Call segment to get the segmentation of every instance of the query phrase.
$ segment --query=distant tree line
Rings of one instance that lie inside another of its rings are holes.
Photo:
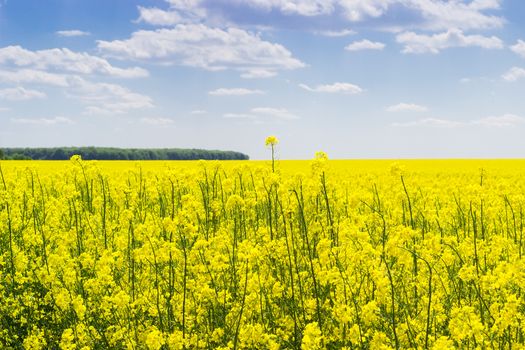
[[[67,160],[73,155],[77,154],[86,160],[201,160],[246,160],[250,158],[243,153],[231,151],[208,150],[196,149],[150,149],[94,147],[59,147],[55,148],[8,148],[0,149],[0,159],[25,160]]]

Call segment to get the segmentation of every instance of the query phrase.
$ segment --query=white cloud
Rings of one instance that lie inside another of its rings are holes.
[[[96,74],[107,75],[122,78],[135,78],[148,76],[148,72],[140,67],[122,68],[112,66],[106,59],[84,53],[74,52],[66,48],[60,49],[56,48],[43,50],[33,51],[25,49],[19,46],[7,46],[0,49],[0,65],[10,65],[16,67],[26,67],[30,69],[43,70],[54,70],[62,72],[68,72],[87,75]]]
[[[378,17],[384,14],[388,8],[389,4],[396,2],[396,0],[368,0],[364,1],[348,0],[233,0],[236,2],[268,11],[275,9],[287,15],[314,16],[329,15],[341,11],[348,20],[353,21],[360,21],[367,17]]]
[[[125,113],[131,110],[147,108],[153,107],[153,100],[148,96],[134,92],[123,86],[116,84],[90,82],[78,76],[57,74],[34,70],[23,69],[15,72],[0,70],[0,82],[17,84],[22,83],[29,83],[54,86],[64,88],[64,92],[67,97],[78,100],[86,106],[84,114],[101,114],[108,115]],[[29,90],[22,88],[3,89],[4,94],[4,98],[19,99],[23,99],[45,97],[45,94],[36,90]]]
[[[172,125],[174,124],[174,120],[169,118],[157,117],[146,117],[140,119],[140,122],[144,124],[160,126]]]
[[[439,53],[441,50],[454,47],[480,47],[486,49],[499,49],[503,48],[503,42],[498,38],[494,36],[488,37],[480,35],[465,35],[460,29],[450,29],[446,32],[430,35],[417,34],[413,32],[405,32],[398,35],[397,34],[396,41],[404,45],[403,53],[412,53],[416,54],[429,53]]]
[[[167,2],[174,8],[187,10],[191,10],[199,7],[202,2],[202,0],[164,0]]]
[[[425,106],[409,103],[400,103],[395,105],[390,106],[385,109],[388,112],[407,112],[405,111],[414,112],[425,112],[429,109]]]
[[[100,114],[107,115],[128,113],[131,110],[149,108],[154,107],[152,99],[148,96],[133,92],[127,88],[116,84],[90,82],[78,77],[71,80],[71,86],[67,93],[69,97],[77,99],[87,106],[84,114]]]
[[[266,12],[273,10],[279,11],[286,15],[295,15],[311,17],[325,15],[330,15],[342,11],[346,18],[352,21],[358,21],[368,17],[378,17],[385,13],[390,3],[394,3],[401,0],[368,0],[364,1],[348,0],[216,0],[208,3],[216,3],[229,5],[233,4],[244,5]],[[194,0],[166,0],[169,4],[170,10],[166,11],[156,8],[146,9],[147,14],[144,16],[142,10],[140,20],[155,25],[164,25],[175,24],[175,21],[171,21],[171,16],[180,15],[182,21],[189,22],[196,22],[210,16],[214,12],[206,10],[206,1]]]
[[[173,10],[167,11],[157,8],[147,8],[139,6],[138,8],[140,15],[137,21],[147,23],[152,25],[161,26],[170,26],[178,24],[184,21],[179,12]]]
[[[354,35],[357,33],[353,30],[347,29],[342,29],[344,30],[335,31],[329,30],[323,31],[319,31],[315,32],[316,34],[328,37],[343,37],[353,35]]]
[[[476,10],[495,9],[499,9],[501,5],[501,0],[472,0],[472,2],[467,6],[472,9]]]
[[[220,88],[212,91],[209,91],[208,94],[214,96],[239,96],[252,95],[257,94],[255,95],[260,95],[266,93],[263,91],[254,89],[238,88],[230,88],[232,89],[224,88]]]
[[[357,94],[362,93],[363,89],[356,85],[348,83],[336,82],[337,83],[326,85],[319,85],[313,88],[305,84],[299,84],[299,88],[300,87],[308,91],[314,92],[331,93]]]
[[[263,69],[251,69],[241,74],[241,78],[248,79],[264,79],[273,77],[277,75],[278,74],[274,71],[267,70]]]
[[[299,117],[291,112],[284,108],[259,107],[255,108],[252,108],[250,112],[260,116],[270,116],[285,120],[288,120],[299,119]]]
[[[524,58],[525,58],[525,41],[521,40],[518,40],[516,44],[510,47],[511,50],[515,53]]]
[[[7,112],[11,110],[10,108],[6,107],[0,107],[0,113],[5,112]]]
[[[356,41],[350,44],[345,47],[345,50],[350,51],[371,50],[383,50],[385,46],[385,44],[380,42],[373,42],[369,40],[365,39],[360,41]]]
[[[392,126],[399,127],[416,127],[420,126],[435,127],[447,128],[470,127],[474,126],[491,127],[502,128],[507,127],[511,127],[525,124],[525,118],[512,114],[506,114],[499,116],[491,116],[468,121],[455,121],[446,119],[428,118],[408,122],[398,123],[393,123]]]
[[[87,36],[91,35],[91,33],[86,31],[76,30],[63,30],[55,32],[58,36],[65,37],[72,37]]]
[[[107,55],[119,58],[154,61],[165,64],[177,64],[211,70],[219,70],[232,69],[244,72],[243,77],[253,77],[253,72],[264,71],[289,70],[305,67],[304,63],[297,59],[282,45],[262,40],[259,35],[237,28],[230,28],[226,29],[212,28],[202,24],[180,24],[170,29],[160,29],[153,31],[143,30],[134,32],[128,40],[98,41],[98,48]]]
[[[178,11],[184,14],[185,17],[192,17],[195,19],[200,19],[204,18],[208,15],[208,11],[202,6],[203,0],[165,0],[170,4],[170,8]]]
[[[23,101],[33,99],[38,99],[45,98],[46,94],[40,91],[36,90],[32,90],[21,87],[14,88],[0,89],[0,99],[14,101]]]
[[[209,19],[213,13],[210,13],[202,6],[201,1],[189,1],[185,0],[179,1],[174,1],[166,0],[169,4],[169,9],[166,10],[155,7],[146,8],[138,5],[139,17],[136,22],[146,23],[155,26],[173,26],[177,24],[188,23],[198,23]]]
[[[48,72],[30,69],[22,69],[14,71],[0,69],[0,82],[7,83],[21,84],[22,83],[43,84],[47,85],[63,87],[67,87],[69,85],[67,76],[62,74],[48,73]]]
[[[274,9],[276,9],[286,14],[294,14],[304,16],[315,16],[332,13],[335,9],[335,1],[331,0],[255,0],[234,0],[235,2],[258,8],[267,11]]]
[[[468,1],[462,0],[446,1],[424,0],[397,0],[396,3],[402,4],[408,8],[419,12],[422,18],[421,28],[431,30],[445,30],[451,28],[458,28],[463,30],[480,29],[489,29],[502,27],[505,21],[502,17],[484,14],[483,11],[500,9],[501,0],[480,0]]]
[[[57,116],[58,117],[48,118],[37,118],[33,119],[27,118],[13,118],[12,117],[11,122],[19,124],[42,125],[68,124],[74,124],[74,121],[69,118]]]
[[[510,82],[513,82],[525,77],[525,68],[513,67],[511,69],[504,74],[502,76],[503,79]]]
[[[390,5],[396,2],[396,0],[369,0],[365,1],[345,0],[339,0],[339,4],[342,8],[345,15],[348,20],[353,21],[361,21],[366,18],[370,17],[374,18],[379,17],[386,13]]]
[[[102,75],[120,78],[129,78],[144,77],[148,75],[147,71],[139,67],[121,68],[112,66],[106,59],[84,53],[74,52],[68,49],[53,49],[33,51],[17,46],[0,47],[0,82],[14,84],[28,84],[47,85],[64,88],[65,95],[76,99],[86,106],[85,113],[92,114],[108,114],[125,113],[133,109],[147,108],[153,106],[151,98],[141,94],[133,92],[121,85],[91,82],[77,75]],[[0,90],[0,98],[15,100],[24,100],[32,98],[42,98],[46,96],[43,92],[18,87]]]
[[[66,96],[78,100],[86,106],[85,114],[118,114],[125,113],[134,109],[140,109],[153,107],[153,100],[148,96],[134,92],[123,86],[115,84],[90,82],[78,76],[73,76],[54,74],[41,71],[29,70],[21,70],[16,72],[0,71],[0,82],[17,83],[26,83],[43,84],[65,88],[64,92]],[[45,94],[36,90],[29,90],[22,88],[12,88],[8,89],[0,90],[0,95],[6,99],[19,99],[38,98],[45,97]]]
[[[379,18],[386,14],[391,8],[402,7],[416,14],[418,18],[414,21],[401,23],[402,28],[418,28],[430,30],[445,30],[451,28],[459,28],[464,30],[500,28],[506,21],[501,17],[489,14],[485,12],[500,9],[502,0],[451,0],[447,1],[441,0],[216,0],[217,2],[242,4],[266,11],[277,10],[287,15],[312,16],[322,16],[342,14],[348,20],[353,22],[362,21],[369,18]],[[205,6],[200,2],[195,2],[191,4],[196,8]]]
[[[224,25],[228,24],[228,12],[222,13],[227,18],[221,18],[220,6],[245,5],[270,14],[272,10],[279,11],[286,15],[295,15],[308,17],[342,15],[348,20],[352,22],[362,21],[369,18],[379,18],[385,15],[391,8],[397,8],[401,7],[416,15],[413,21],[403,21],[393,25],[398,31],[410,29],[439,30],[447,30],[451,28],[462,30],[489,29],[500,28],[505,24],[505,18],[489,13],[501,9],[502,0],[450,0],[446,1],[428,0],[217,0],[213,1],[167,0],[169,9],[139,7],[140,16],[139,21],[154,25],[169,26],[186,23],[198,23],[208,21],[212,13]],[[314,32],[317,34],[336,37],[354,34],[353,30],[328,30]],[[212,2],[215,7],[211,7]]]

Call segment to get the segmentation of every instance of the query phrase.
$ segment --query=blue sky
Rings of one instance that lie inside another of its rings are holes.
[[[0,0],[0,147],[47,146],[182,147],[235,150],[247,153],[255,160],[269,157],[263,138],[275,134],[280,140],[278,155],[281,159],[308,159],[321,149],[332,158],[400,158],[525,157],[525,21],[525,2],[520,0],[99,0]]]

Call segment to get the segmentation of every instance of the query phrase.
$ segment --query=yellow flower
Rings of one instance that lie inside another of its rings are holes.
[[[328,156],[325,152],[321,151],[319,151],[315,153],[314,159],[319,160],[328,160]]]
[[[165,340],[162,333],[156,327],[152,327],[148,333],[147,332],[145,343],[148,349],[151,350],[157,350],[161,348],[165,343]]]
[[[77,315],[80,320],[83,320],[86,312],[86,307],[83,302],[83,300],[78,294],[77,296],[73,298],[71,303]]]
[[[267,147],[270,146],[274,146],[278,144],[279,142],[279,141],[276,136],[268,136],[265,140],[265,144]]]
[[[304,330],[303,335],[301,347],[302,350],[315,350],[322,349],[323,337],[322,333],[318,326],[318,322],[314,322],[307,324]]]
[[[70,161],[73,162],[78,162],[82,161],[82,159],[80,155],[73,155],[70,157]]]
[[[44,335],[44,331],[34,327],[30,335],[24,339],[23,344],[25,349],[38,350],[44,349],[46,345],[46,343]]]
[[[62,335],[61,340],[59,345],[61,350],[72,350],[76,349],[74,333],[72,329],[69,328],[63,331]]]
[[[375,322],[377,318],[377,314],[379,310],[378,306],[376,302],[377,301],[371,301],[362,307],[362,311],[361,316],[363,320],[366,325],[369,325]]]
[[[478,341],[482,340],[484,327],[479,317],[476,313],[474,307],[468,306],[464,306],[460,308],[453,308],[451,314],[451,320],[449,326],[452,337],[459,342],[476,337],[474,338]]]
[[[386,335],[382,332],[376,332],[373,337],[370,343],[370,348],[372,349],[389,350],[393,348],[389,345],[389,341]]]
[[[440,336],[435,342],[432,347],[433,350],[451,350],[455,349],[453,341],[449,339],[449,338],[445,336]]]

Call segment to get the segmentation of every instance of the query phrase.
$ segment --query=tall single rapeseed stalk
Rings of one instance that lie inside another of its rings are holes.
[[[279,142],[279,141],[276,136],[268,136],[265,141],[265,143],[266,147],[270,146],[271,147],[272,161],[272,172],[275,172],[275,147]]]

